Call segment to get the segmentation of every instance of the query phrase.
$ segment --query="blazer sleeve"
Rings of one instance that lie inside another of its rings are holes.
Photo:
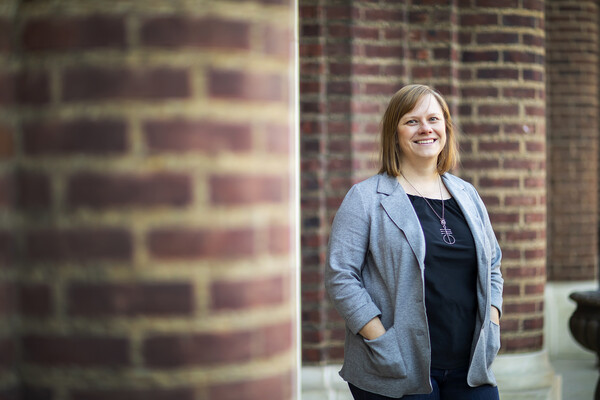
[[[372,319],[382,314],[365,288],[362,279],[361,271],[364,264],[369,245],[370,219],[364,207],[359,188],[355,185],[349,191],[337,212],[332,225],[329,241],[325,274],[325,287],[334,306],[344,319],[349,329],[356,334]]]

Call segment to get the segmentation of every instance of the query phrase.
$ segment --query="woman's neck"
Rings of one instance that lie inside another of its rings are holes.
[[[441,185],[440,176],[436,169],[417,169],[407,165],[402,165],[401,175],[397,178],[407,194],[437,199],[438,198],[448,198],[449,195],[444,185]]]

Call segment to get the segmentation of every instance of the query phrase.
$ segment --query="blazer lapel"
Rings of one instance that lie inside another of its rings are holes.
[[[424,270],[425,248],[425,238],[420,223],[412,205],[406,193],[395,177],[391,177],[384,173],[380,177],[377,189],[378,193],[388,195],[381,200],[381,204],[386,213],[398,228],[403,231],[406,238],[410,246],[418,261],[420,268]]]

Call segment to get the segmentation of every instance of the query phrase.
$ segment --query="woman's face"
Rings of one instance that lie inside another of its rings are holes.
[[[425,161],[432,161],[437,163],[437,158],[443,149],[446,143],[446,125],[442,109],[438,102],[433,95],[427,94],[421,98],[414,108],[401,117],[398,127],[398,140],[402,154],[403,162],[407,162],[416,164],[421,164]]]

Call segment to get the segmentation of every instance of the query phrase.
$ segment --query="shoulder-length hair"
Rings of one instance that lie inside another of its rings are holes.
[[[452,121],[448,105],[440,93],[428,86],[419,84],[411,84],[400,89],[391,99],[381,121],[381,136],[380,159],[381,165],[379,173],[385,172],[391,176],[399,176],[401,172],[402,153],[398,140],[398,126],[402,117],[413,109],[425,95],[431,94],[438,102],[442,110],[446,129],[446,143],[437,160],[437,171],[441,175],[455,167],[459,161],[458,140]]]

